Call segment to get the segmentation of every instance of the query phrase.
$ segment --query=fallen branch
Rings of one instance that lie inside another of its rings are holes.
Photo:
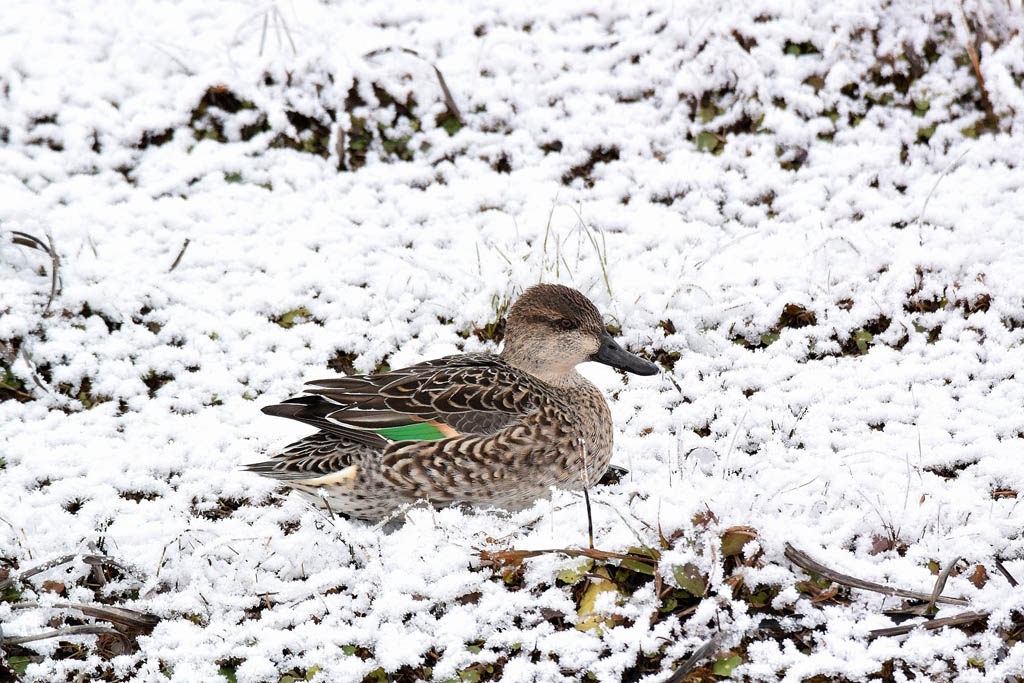
[[[785,554],[786,558],[801,568],[848,587],[877,592],[887,595],[954,605],[965,606],[969,604],[967,600],[939,595],[934,595],[905,590],[863,580],[831,570],[812,559],[806,554],[787,543],[785,547]]]

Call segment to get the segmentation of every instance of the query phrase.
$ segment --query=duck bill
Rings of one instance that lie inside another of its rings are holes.
[[[598,351],[590,357],[591,360],[638,375],[653,375],[659,372],[658,366],[625,350],[606,332],[602,336],[601,346]]]

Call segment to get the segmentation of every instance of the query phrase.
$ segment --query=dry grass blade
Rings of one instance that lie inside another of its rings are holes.
[[[1018,586],[1018,582],[1008,571],[1005,567],[1000,560],[996,560],[996,567],[999,572],[1005,577],[1012,587]]]
[[[290,30],[284,17],[275,3],[272,3],[263,13],[263,21],[260,40],[259,51],[259,56],[263,55],[267,34],[268,24],[272,23],[277,40],[279,45],[284,45],[281,36],[282,29],[286,37],[294,55],[297,55],[296,47],[291,35]]]
[[[297,55],[297,50],[290,31],[282,13],[280,11],[276,4],[273,6],[273,10],[280,27],[284,32],[294,55]]]
[[[6,366],[12,365],[18,356],[18,347],[11,342],[0,340],[0,358]],[[20,390],[16,387],[6,383],[5,379],[0,379],[0,389],[9,392],[20,399],[31,401],[35,398],[29,394]],[[38,378],[33,379],[38,383]]]
[[[364,57],[369,58],[375,57],[379,55],[391,52],[400,51],[413,56],[427,63],[434,71],[438,81],[449,114],[457,120],[460,124],[464,124],[460,111],[456,104],[449,88],[443,75],[436,65],[415,51],[409,48],[397,48],[389,47],[374,50],[365,54]]]
[[[24,246],[48,252],[49,250],[46,244],[37,238],[27,233],[16,231],[12,231],[13,236],[11,239],[13,243],[20,246]]]
[[[87,555],[83,556],[72,554],[52,559],[41,564],[8,577],[0,582],[0,592],[15,583],[23,581],[36,575],[70,562],[80,557],[83,562],[92,566],[101,565],[108,565],[126,571],[124,567],[109,557],[94,555]]]
[[[60,261],[52,236],[48,234],[46,243],[30,234],[19,231],[12,231],[12,242],[17,245],[33,248],[47,253],[51,260],[51,290],[43,314],[44,318],[49,315],[51,305],[60,289],[59,285],[60,279]]]
[[[882,637],[906,634],[919,627],[929,630],[932,630],[948,626],[955,626],[970,623],[988,618],[989,612],[965,612],[954,616],[910,624],[905,624],[900,626],[873,630],[869,632],[868,637],[872,639]]]
[[[494,551],[479,550],[478,555],[484,564],[495,566],[502,566],[521,563],[522,560],[546,554],[559,553],[574,557],[582,556],[597,560],[636,560],[656,565],[655,559],[643,555],[625,554],[611,552],[594,549],[547,549],[526,551],[510,549]]]
[[[923,246],[923,233],[922,228],[924,215],[928,205],[938,186],[945,176],[951,172],[968,153],[969,149],[962,154],[942,171],[929,192],[924,201],[921,212],[916,220],[916,224],[919,234],[919,245]]]
[[[436,75],[444,97],[446,106],[450,114],[461,124],[463,123],[460,110],[458,108],[442,74],[436,65],[430,63]]]
[[[927,606],[927,610],[929,614],[933,614],[935,609],[935,603],[942,591],[951,572],[960,560],[960,557],[956,557],[952,562],[948,563],[944,570],[938,576]]]
[[[980,67],[980,60],[979,55],[982,38],[977,26],[964,12],[961,5],[961,12],[965,24],[970,32],[974,34],[973,40],[968,40],[966,48],[974,72],[977,78],[983,106],[986,112],[987,123],[994,127],[998,120],[993,108],[985,80]]]
[[[46,386],[44,385],[35,372],[31,362],[24,347],[20,349],[20,354],[27,367],[29,368],[30,377],[35,385],[46,393],[50,393]]]
[[[863,580],[834,571],[815,561],[806,554],[787,543],[785,549],[785,557],[798,566],[844,586],[881,593],[887,595],[927,601],[932,599],[932,595],[895,588]],[[938,595],[934,597],[935,602],[963,606],[969,605],[967,600]]]
[[[177,256],[170,267],[168,272],[174,271],[179,264],[186,250],[190,243],[190,238],[186,238]]]
[[[58,637],[63,637],[81,635],[98,635],[102,634],[121,635],[118,631],[112,628],[104,626],[88,625],[77,625],[26,636],[6,637],[3,641],[3,645],[21,645],[26,643]]]
[[[719,644],[725,638],[725,633],[719,632],[713,636],[703,644],[681,665],[677,668],[671,677],[665,683],[680,683],[705,659],[713,655],[719,648]]]

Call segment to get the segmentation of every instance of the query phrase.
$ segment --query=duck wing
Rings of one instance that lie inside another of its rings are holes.
[[[464,354],[441,358],[387,373],[316,380],[307,384],[306,394],[263,409],[265,413],[299,420],[344,440],[382,450],[393,442],[431,440],[466,435],[491,435],[508,427],[536,408],[537,381],[491,354]]]

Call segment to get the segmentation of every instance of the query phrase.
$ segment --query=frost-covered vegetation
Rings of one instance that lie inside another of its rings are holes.
[[[1024,240],[1024,10],[1014,2],[831,2],[521,3],[307,2],[47,3],[7,0],[0,12],[0,675],[32,681],[470,681],[863,680],[1006,681],[1024,669],[1024,508]],[[590,295],[626,345],[663,365],[661,377],[625,377],[603,367],[580,368],[607,393],[616,422],[616,473],[593,489],[594,549],[581,496],[559,491],[524,512],[412,508],[386,527],[327,516],[240,467],[302,432],[258,412],[317,376],[379,370],[459,351],[497,350],[510,299],[538,280],[569,283]]]

